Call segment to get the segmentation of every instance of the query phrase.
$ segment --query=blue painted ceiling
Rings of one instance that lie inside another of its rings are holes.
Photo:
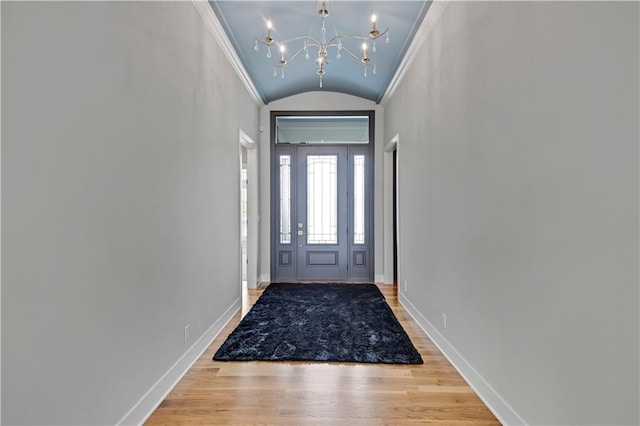
[[[280,51],[275,43],[271,48],[271,58],[267,58],[267,47],[259,43],[259,50],[255,52],[256,38],[263,40],[267,33],[267,21],[272,21],[273,27],[272,33],[275,42],[299,36],[308,36],[321,40],[322,19],[318,13],[321,6],[321,1],[264,1],[224,0],[209,2],[232,43],[239,57],[265,103],[300,93],[318,90],[340,92],[379,102],[387,89],[430,5],[431,1],[355,1],[341,0],[326,3],[330,14],[326,18],[327,40],[338,34],[367,36],[371,28],[371,15],[377,15],[377,27],[381,31],[389,27],[389,43],[384,35],[376,40],[376,52],[372,52],[372,41],[368,39],[368,55],[371,59],[364,77],[364,64],[355,60],[343,49],[340,59],[336,58],[337,48],[329,48],[328,57],[330,63],[326,65],[322,88],[319,87],[315,49],[310,50],[310,59],[306,60],[304,52],[287,64],[284,70],[285,77],[281,79],[281,70],[278,66],[274,77],[274,67],[280,59]],[[343,45],[360,58],[362,54],[362,40],[343,38]],[[302,40],[287,44],[285,55],[287,59],[303,46]],[[373,63],[377,69],[373,75]]]

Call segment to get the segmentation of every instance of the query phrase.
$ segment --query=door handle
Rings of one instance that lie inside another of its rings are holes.
[[[298,228],[303,228],[304,226],[305,225],[301,222],[300,222],[297,224]]]
[[[300,236],[304,235],[304,232],[302,230],[298,230],[297,235]]]

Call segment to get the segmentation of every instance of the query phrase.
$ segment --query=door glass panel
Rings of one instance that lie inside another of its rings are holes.
[[[354,214],[354,228],[353,235],[354,237],[353,244],[365,244],[365,161],[365,155],[354,155],[353,159],[354,167],[354,186],[353,190]]]
[[[337,155],[308,155],[307,160],[307,244],[337,244]]]
[[[280,244],[291,244],[291,176],[290,178],[291,159],[290,155],[281,155],[280,158]]]
[[[369,144],[369,116],[276,116],[276,144]]]

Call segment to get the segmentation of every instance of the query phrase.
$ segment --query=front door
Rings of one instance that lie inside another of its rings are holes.
[[[326,147],[301,147],[297,148],[297,192],[295,238],[297,245],[297,280],[348,280],[347,245],[347,150],[346,146]]]
[[[373,281],[372,248],[372,168],[369,148],[345,145],[320,146],[308,145],[277,146],[275,150],[274,173],[272,272],[272,281]]]

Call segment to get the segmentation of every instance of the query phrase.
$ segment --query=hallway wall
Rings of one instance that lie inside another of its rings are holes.
[[[257,140],[259,110],[191,2],[2,2],[2,424],[116,424],[163,376],[217,320],[239,301],[239,227],[238,186],[239,166],[238,155],[238,127]],[[188,342],[184,342],[184,325],[191,325]]]
[[[433,29],[398,89],[385,102],[385,141],[399,133],[400,265],[400,298],[506,424],[639,424],[639,374],[638,171],[639,63],[639,4],[632,2],[448,2],[438,20],[433,6],[426,17]]]

